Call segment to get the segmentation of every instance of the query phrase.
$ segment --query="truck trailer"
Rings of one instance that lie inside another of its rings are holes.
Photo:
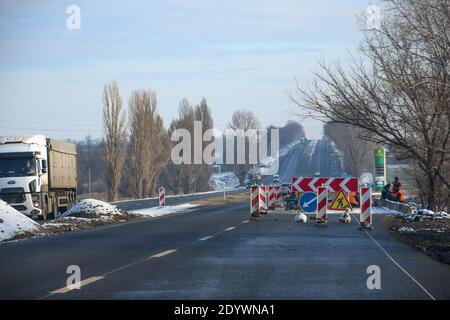
[[[21,136],[0,137],[0,198],[22,213],[33,218],[46,219],[50,217],[56,218],[63,212],[73,206],[76,202],[77,182],[76,146],[71,143],[51,139],[41,135]]]

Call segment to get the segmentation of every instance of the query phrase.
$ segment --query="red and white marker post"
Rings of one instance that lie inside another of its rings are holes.
[[[259,201],[259,196],[258,187],[256,186],[251,186],[250,189],[250,212],[252,216],[256,216],[258,215],[259,207],[258,203]]]
[[[318,187],[317,190],[317,208],[316,225],[326,225],[327,223],[327,207],[328,195],[328,191],[326,187]]]
[[[260,185],[259,188],[259,213],[267,213],[268,209],[268,202],[266,188],[264,185]]]
[[[360,189],[360,197],[361,201],[360,210],[360,221],[361,227],[359,228],[371,230],[372,228],[372,203],[371,188],[363,187],[361,188]]]
[[[268,208],[273,209],[275,205],[275,199],[276,201],[275,195],[276,197],[275,191],[275,187],[273,186],[268,186]]]
[[[159,206],[161,207],[165,206],[165,189],[162,185],[159,189]]]
[[[275,185],[275,192],[276,206],[280,206],[281,204],[281,188],[278,184],[276,187]]]

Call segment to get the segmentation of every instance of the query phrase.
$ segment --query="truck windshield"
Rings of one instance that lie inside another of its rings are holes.
[[[0,177],[6,177],[27,176],[32,176],[36,174],[36,161],[32,158],[2,158],[0,161]]]

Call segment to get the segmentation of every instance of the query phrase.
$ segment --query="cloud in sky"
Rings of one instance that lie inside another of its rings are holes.
[[[167,125],[177,114],[178,102],[186,96],[192,104],[197,104],[204,95],[212,108],[214,118],[219,126],[225,126],[234,109],[252,109],[263,123],[281,125],[292,117],[288,112],[293,108],[284,93],[295,86],[294,77],[307,84],[311,79],[310,73],[320,60],[347,62],[349,49],[355,48],[360,38],[356,23],[356,15],[366,10],[370,2],[352,0],[343,5],[339,1],[263,0],[238,1],[174,0],[164,1],[2,1],[0,7],[0,135],[22,133],[26,128],[31,134],[34,128],[48,130],[42,132],[60,138],[81,138],[89,132],[95,137],[101,136],[101,92],[104,84],[117,79],[125,104],[132,89],[145,88],[157,90],[159,109]],[[66,7],[76,3],[81,9],[81,30],[66,30]],[[320,124],[312,123],[307,133],[314,138],[320,135]],[[5,129],[13,127],[22,128],[17,130]]]

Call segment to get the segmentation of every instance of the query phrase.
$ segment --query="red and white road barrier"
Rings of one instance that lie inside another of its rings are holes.
[[[328,191],[326,187],[318,187],[317,190],[317,219],[325,222],[327,219],[327,211]]]
[[[259,188],[259,213],[261,213],[263,211],[267,213],[268,207],[268,202],[266,188],[264,185],[260,185]]]
[[[293,192],[316,192],[318,187],[322,186],[328,189],[329,192],[337,192],[341,191],[348,192],[358,192],[359,178],[347,178],[331,177],[333,178],[325,177],[317,177],[313,178],[309,177],[293,177],[291,183]]]
[[[159,189],[159,206],[165,206],[165,188],[161,186]]]
[[[281,205],[281,186],[275,186],[275,194],[276,204],[277,206]]]
[[[372,225],[372,205],[371,188],[363,187],[360,190],[360,197],[361,201],[360,210],[360,222],[362,226],[367,227],[371,227]]]
[[[250,189],[250,213],[253,214],[258,213],[259,205],[258,207],[259,196],[258,187],[256,186],[251,186]]]
[[[273,186],[268,186],[268,206],[271,210],[272,209],[275,207],[276,196],[275,191],[275,187]]]

